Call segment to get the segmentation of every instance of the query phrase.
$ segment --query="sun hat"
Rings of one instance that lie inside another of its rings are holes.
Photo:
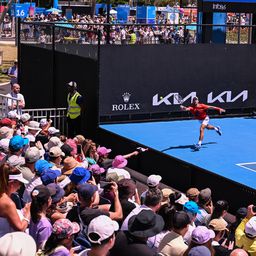
[[[62,173],[66,175],[71,175],[73,171],[76,167],[81,166],[81,164],[72,157],[68,157],[64,159],[63,164]]]
[[[6,234],[0,238],[0,255],[3,256],[22,256],[35,255],[37,250],[35,241],[32,237],[24,232],[12,232]]]
[[[206,228],[208,227],[202,226],[197,226],[192,232],[192,241],[195,243],[200,245],[205,243],[209,241],[209,240],[214,238],[215,236],[215,234],[213,230]]]
[[[71,175],[69,177],[72,183],[77,184],[75,185],[79,185],[82,184],[86,182],[90,179],[91,175],[91,172],[88,170],[82,167],[76,167],[73,171]]]
[[[59,177],[61,175],[60,171],[56,170],[49,169],[47,170],[46,171],[42,173],[41,178],[42,182],[45,186],[51,183],[54,183],[58,176]]]
[[[18,173],[20,174],[10,174],[8,180],[9,178],[9,181],[13,180],[17,180],[24,184],[28,184],[28,182],[25,178],[24,180],[22,173]]]
[[[11,139],[11,138],[13,135],[13,129],[6,126],[2,126],[0,129],[0,139],[7,139],[5,138]]]
[[[54,166],[53,165],[53,164],[48,162],[48,161],[41,159],[39,159],[39,160],[35,162],[35,168],[36,172],[38,175],[42,175],[44,172]]]
[[[31,116],[30,117],[29,113],[25,113],[23,114],[22,114],[20,118],[23,123],[24,123],[30,120]]]
[[[115,168],[124,168],[127,164],[127,159],[126,159],[121,155],[117,155],[114,159],[112,163],[112,166]]]
[[[26,163],[34,163],[38,160],[39,160],[41,156],[40,153],[39,149],[36,147],[31,147],[28,149],[27,150],[25,154],[25,159]]]
[[[98,155],[100,156],[104,156],[112,151],[111,149],[107,149],[106,147],[98,147],[97,150]]]
[[[151,210],[143,210],[137,215],[135,215],[131,217],[128,223],[128,230],[130,234],[136,237],[145,238],[151,237],[161,232],[164,226],[164,221],[162,217],[160,215],[156,214]]]
[[[176,193],[171,189],[169,188],[165,188],[161,190],[163,195],[163,198],[161,202],[161,205],[166,204],[169,202],[169,198],[170,194]]]
[[[147,179],[147,185],[150,187],[156,187],[158,184],[159,186],[159,184],[162,179],[163,178],[159,175],[151,174],[153,175],[150,175]]]
[[[78,223],[74,222],[69,221],[71,220],[65,219],[59,219],[55,221],[52,228],[52,233],[60,239],[64,239],[69,237],[74,234],[78,233],[80,231],[80,227],[79,227]]]
[[[115,221],[114,221],[107,216],[103,215],[101,215],[97,217],[93,219],[92,219],[89,225],[87,230],[87,234],[89,241],[95,244],[101,244],[101,242],[112,236],[115,231],[118,231],[119,227],[118,223]]]
[[[29,143],[29,140],[26,138],[21,137],[20,135],[17,135],[13,136],[10,140],[9,147],[15,151],[18,151],[19,150]]]
[[[49,190],[51,195],[52,201],[53,203],[57,203],[58,202],[64,197],[65,193],[64,189],[59,186],[59,185],[55,183],[51,183],[47,185],[47,187]]]
[[[89,168],[90,172],[91,170],[93,174],[99,175],[105,172],[105,169],[100,167],[98,164],[93,164],[95,165],[91,165]]]
[[[35,121],[30,121],[28,124],[28,129],[32,130],[41,131],[40,125],[39,122]]]
[[[44,144],[44,147],[47,148],[45,149],[49,151],[52,147],[56,146],[60,148],[61,148],[61,147],[63,144],[59,138],[55,136],[53,137],[51,137],[48,143]]]

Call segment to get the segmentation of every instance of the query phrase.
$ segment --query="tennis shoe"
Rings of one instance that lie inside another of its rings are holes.
[[[201,147],[201,145],[199,144],[195,144],[194,146],[194,150],[197,151],[199,151]]]
[[[222,130],[221,132],[220,126],[215,127],[217,128],[216,132],[221,136],[222,134]]]

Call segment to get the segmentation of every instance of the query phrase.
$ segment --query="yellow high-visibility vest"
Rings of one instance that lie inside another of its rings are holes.
[[[69,97],[70,95],[69,93],[67,99],[68,104],[68,108],[67,115],[70,119],[74,119],[78,117],[79,115],[80,117],[81,112],[81,108],[76,102],[78,97],[81,96],[77,91],[71,98]]]

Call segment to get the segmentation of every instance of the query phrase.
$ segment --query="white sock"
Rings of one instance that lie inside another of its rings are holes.
[[[218,131],[218,128],[216,127],[214,127],[215,131]]]
[[[199,140],[198,145],[200,145],[201,147],[202,142],[203,141]]]

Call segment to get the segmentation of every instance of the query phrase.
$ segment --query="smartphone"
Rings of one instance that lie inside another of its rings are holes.
[[[48,122],[51,118],[50,115],[51,114],[47,114],[46,118]]]
[[[82,146],[83,145],[79,144],[77,146],[77,154],[82,154]]]

